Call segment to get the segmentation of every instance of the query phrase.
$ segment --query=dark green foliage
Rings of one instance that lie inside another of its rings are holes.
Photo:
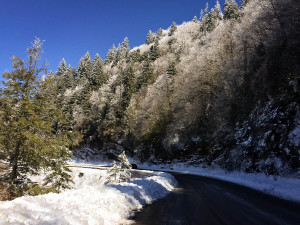
[[[166,75],[173,76],[177,74],[176,66],[175,62],[172,62],[167,69],[166,73],[168,74]]]
[[[66,164],[66,160],[70,159],[71,153],[68,148],[69,144],[65,133],[52,129],[53,121],[51,114],[59,113],[55,106],[51,95],[44,95],[38,90],[43,87],[44,83],[38,80],[39,75],[44,69],[44,67],[37,67],[42,45],[39,39],[35,39],[32,47],[27,49],[29,60],[24,61],[14,55],[13,60],[13,71],[4,73],[3,77],[10,80],[4,83],[4,88],[0,98],[0,152],[1,160],[8,161],[10,170],[7,175],[11,182],[12,193],[14,191],[14,187],[17,181],[23,183],[27,178],[29,174],[34,174],[39,173],[41,169],[47,170],[51,173],[56,171],[54,178],[61,181],[58,185],[51,183],[55,189],[66,188],[70,178],[67,173]],[[55,79],[50,73],[50,80]],[[49,88],[56,83],[49,83]],[[61,180],[62,176],[65,179]]]
[[[96,54],[96,55],[93,61],[93,66],[92,75],[90,80],[90,84],[91,84],[93,90],[96,90],[106,82],[107,78],[104,73],[103,70],[103,66],[104,64],[102,60],[99,55],[100,54]]]
[[[128,65],[130,66],[125,70],[123,77],[123,87],[124,89],[122,95],[122,100],[121,107],[122,105],[122,110],[125,111],[128,106],[130,102],[131,97],[135,90],[134,83],[134,77],[135,77],[132,65]]]
[[[85,85],[85,83],[92,80],[92,75],[93,65],[89,52],[87,52],[80,60],[78,65],[77,72],[77,76],[75,81],[76,83],[76,85]]]
[[[140,49],[135,50],[137,51],[132,51],[130,55],[130,60],[133,62],[140,62],[141,58],[141,56]]]
[[[142,69],[142,72],[138,78],[137,81],[137,89],[138,91],[141,87],[146,86],[151,83],[153,82],[153,69],[151,63],[151,62],[148,57],[148,59],[144,62]]]
[[[159,47],[159,43],[157,39],[154,44],[155,45],[153,45],[150,47],[149,58],[151,61],[155,61],[156,59],[160,57],[160,51],[158,45]]]

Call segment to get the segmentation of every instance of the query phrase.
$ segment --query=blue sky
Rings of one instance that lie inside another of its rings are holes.
[[[26,50],[35,37],[45,40],[44,47],[44,52],[42,61],[48,64],[47,68],[55,71],[61,59],[65,58],[68,64],[76,68],[80,59],[88,50],[93,58],[97,52],[104,59],[108,50],[112,47],[112,44],[118,45],[127,35],[131,47],[138,46],[144,43],[148,30],[157,31],[161,26],[164,30],[169,27],[174,20],[178,25],[185,21],[189,21],[195,16],[200,17],[200,10],[204,8],[207,1],[211,9],[215,4],[216,0],[203,1],[201,0],[152,0],[150,1],[138,0],[27,0],[0,0],[0,74],[7,70],[11,70],[11,64],[10,57],[16,55],[24,59]],[[224,0],[219,1],[223,6]]]

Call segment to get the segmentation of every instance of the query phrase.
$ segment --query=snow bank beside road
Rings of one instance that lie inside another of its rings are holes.
[[[132,222],[127,219],[133,211],[141,209],[144,204],[148,204],[157,199],[163,197],[171,191],[176,185],[176,180],[170,174],[158,172],[148,172],[146,177],[132,179],[131,181],[115,184],[104,185],[104,179],[106,175],[106,170],[100,170],[72,168],[74,181],[74,189],[65,191],[59,194],[48,194],[33,197],[29,196],[18,198],[12,201],[1,202],[0,207],[0,224],[28,224],[32,225],[37,224],[57,225],[58,224],[65,225],[70,224],[74,225],[89,224],[89,225],[96,224],[129,224]]]

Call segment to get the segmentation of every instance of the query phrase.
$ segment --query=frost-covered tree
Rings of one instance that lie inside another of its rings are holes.
[[[139,89],[143,86],[146,86],[153,81],[153,68],[151,64],[151,62],[149,58],[147,58],[147,59],[144,63],[142,69],[142,73],[140,75],[137,80],[137,89]]]
[[[27,48],[28,60],[22,60],[16,56],[12,57],[13,65],[13,71],[4,73],[3,77],[8,80],[4,84],[3,92],[0,93],[0,154],[0,159],[8,162],[9,169],[7,174],[11,184],[10,188],[12,196],[15,197],[22,194],[22,187],[26,186],[26,181],[29,175],[35,174],[39,173],[42,169],[49,171],[49,179],[58,191],[61,187],[68,187],[66,182],[70,181],[70,177],[67,172],[69,171],[66,167],[66,160],[70,159],[71,153],[68,148],[68,144],[64,136],[53,129],[53,117],[49,115],[52,110],[57,110],[56,107],[52,107],[53,102],[50,99],[51,95],[41,95],[39,91],[42,85],[47,79],[41,82],[39,78],[40,73],[44,70],[44,66],[40,67],[38,63],[42,47],[42,42],[36,38],[31,47]],[[17,186],[17,181],[24,182]]]
[[[193,22],[197,23],[198,21],[197,16],[193,16],[195,17],[192,19],[192,23]]]
[[[120,165],[117,165],[116,161],[114,161],[112,167],[108,170],[108,174],[107,183],[117,183],[126,181],[131,178],[131,173],[127,170],[129,169],[133,168],[132,167],[129,161],[126,156],[125,151],[124,151],[118,156],[119,162],[120,160]]]
[[[119,156],[118,154],[118,157],[120,161],[120,167],[124,169],[131,169],[132,167],[132,166],[129,161],[127,157],[126,158],[126,154],[124,150]]]
[[[226,0],[224,4],[224,18],[225,20],[232,19],[238,19],[240,16],[239,9],[238,5],[235,0]]]
[[[150,30],[149,29],[146,40],[146,44],[148,45],[154,42],[155,40],[155,35],[156,37],[155,33],[154,33]]]
[[[159,29],[157,32],[156,39],[160,39],[163,35],[163,30],[164,29],[160,28]]]
[[[120,177],[121,167],[117,165],[116,161],[113,161],[112,167],[108,170],[108,178],[107,182],[110,183],[119,183],[120,181]]]
[[[60,61],[58,68],[58,69],[55,74],[57,76],[61,76],[66,72],[67,68],[67,64],[64,58]]]
[[[217,0],[216,4],[214,8],[215,14],[216,12],[217,19],[222,20],[224,15],[223,14],[221,8],[221,6],[218,0]]]
[[[124,60],[128,60],[127,59],[129,55],[130,48],[129,43],[129,41],[127,37],[125,37],[125,38],[121,44],[121,45],[118,46],[116,58],[117,60],[117,62]]]
[[[105,63],[108,64],[109,64],[115,61],[116,60],[117,50],[114,44],[112,47],[108,52],[106,56]]]
[[[105,83],[106,79],[106,77],[103,70],[103,65],[104,65],[103,61],[98,53],[97,53],[95,57],[94,56],[93,65],[92,74],[91,79],[92,89],[96,89],[98,88]]]
[[[77,72],[76,82],[77,86],[79,84],[83,85],[86,81],[86,80],[90,81],[92,76],[93,65],[89,52],[87,52],[80,60],[78,65]]]
[[[177,29],[177,26],[175,22],[174,21],[169,29],[169,31],[168,36],[172,36]]]
[[[217,24],[218,17],[216,11],[213,9],[211,9],[211,10],[207,16],[205,22],[206,31],[209,32],[213,31],[216,28]]]
[[[203,19],[205,14],[204,13],[203,9],[201,9],[199,21],[202,22]]]
[[[153,45],[150,47],[149,58],[151,61],[155,61],[156,59],[160,57],[160,51],[158,45],[159,47],[159,43],[157,39],[156,38],[154,45]]]

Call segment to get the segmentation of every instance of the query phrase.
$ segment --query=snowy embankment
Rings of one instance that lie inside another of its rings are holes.
[[[186,166],[184,163],[180,164],[172,164],[160,165],[160,166],[148,164],[145,163],[140,165],[139,167],[145,169],[158,170],[162,171],[177,172],[198,175],[215,178],[235,183],[268,193],[268,194],[289,200],[294,201],[300,202],[300,181],[299,177],[266,176],[265,174],[259,173],[229,172],[221,169],[217,167],[212,167],[202,168],[200,164],[199,167],[190,166]]]
[[[138,176],[126,182],[104,185],[108,171],[104,170],[82,168],[72,168],[72,174],[74,181],[74,189],[67,190],[59,194],[50,193],[50,194],[35,196],[27,196],[16,199],[12,201],[1,202],[0,207],[0,224],[28,224],[32,225],[37,224],[64,224],[62,225],[70,224],[74,225],[78,224],[98,224],[129,224],[133,222],[128,219],[134,211],[139,210],[145,205],[165,196],[176,186],[176,181],[172,175],[166,173],[145,171],[142,176]]]

